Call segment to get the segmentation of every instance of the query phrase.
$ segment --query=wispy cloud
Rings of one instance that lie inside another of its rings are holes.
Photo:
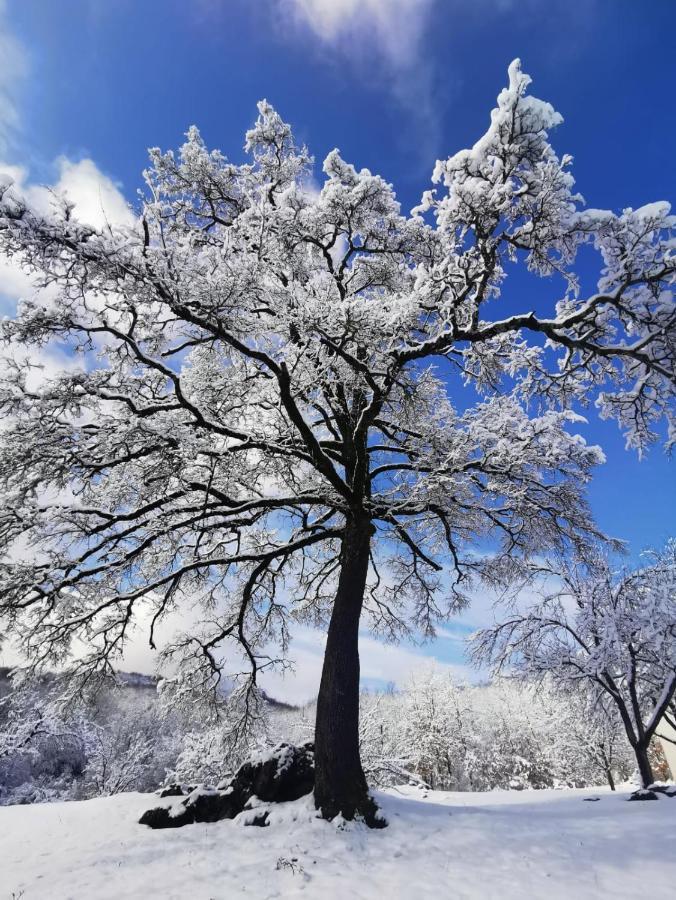
[[[378,52],[395,69],[407,69],[418,61],[422,39],[435,0],[279,0],[285,12],[299,24],[308,26],[325,43],[341,47],[348,52],[360,53],[366,50]]]
[[[0,0],[0,153],[5,153],[20,125],[20,119],[17,96],[20,85],[28,72],[28,52],[12,32],[8,22],[6,0]]]
[[[412,120],[421,159],[427,167],[431,166],[436,155],[440,129],[439,116],[439,99],[435,93],[435,70],[431,55],[425,53],[425,40],[437,0],[276,0],[287,29],[297,33],[310,32],[321,46],[366,79],[369,83],[387,91]]]
[[[429,644],[421,648],[406,644],[387,644],[362,631],[359,640],[361,679],[363,685],[380,689],[391,683],[402,689],[412,675],[432,665],[452,675],[459,681],[476,679],[477,674],[461,661],[449,661],[443,646]],[[294,671],[285,675],[275,672],[265,672],[261,678],[262,686],[270,695],[287,702],[303,703],[316,697],[319,687],[326,637],[323,632],[303,627],[295,627],[289,655]]]

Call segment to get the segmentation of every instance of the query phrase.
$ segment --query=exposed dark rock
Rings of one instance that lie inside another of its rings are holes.
[[[640,801],[657,800],[658,798],[657,794],[653,790],[645,789],[640,789],[631,794],[628,800],[631,801]]]
[[[269,810],[265,810],[257,813],[251,818],[247,819],[244,823],[246,826],[250,826],[267,827],[269,824]]]
[[[195,821],[193,816],[188,816],[187,810],[178,815],[174,816],[170,816],[168,808],[158,807],[147,810],[138,821],[141,824],[147,825],[152,828],[177,828]]]
[[[310,793],[314,787],[314,745],[308,742],[298,747],[282,742],[269,753],[245,762],[224,789],[197,788],[177,805],[172,808],[161,807],[149,810],[141,816],[140,823],[153,828],[179,827],[196,822],[213,822],[223,819],[233,818],[245,809],[247,803],[254,797],[267,803],[292,801]],[[248,824],[267,825],[267,811],[254,817]],[[180,794],[167,794],[163,796],[180,796]]]
[[[170,784],[162,789],[159,793],[159,797],[161,798],[177,796],[184,796],[184,792],[182,786],[178,784]]]
[[[649,790],[653,792],[662,794],[668,797],[676,797],[676,784],[654,784],[650,786]]]
[[[284,802],[298,799],[312,791],[314,786],[314,745],[309,742],[298,747],[285,743],[280,744],[265,758],[245,762],[233,778],[230,786],[234,793],[248,793],[248,797],[255,796],[266,802]]]

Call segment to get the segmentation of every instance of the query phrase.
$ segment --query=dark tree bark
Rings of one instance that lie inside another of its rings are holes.
[[[625,728],[626,735],[634,753],[639,771],[642,787],[646,788],[654,782],[654,777],[648,754],[648,750],[654,729],[654,725],[648,732],[644,727],[641,719],[638,699],[634,691],[632,691],[633,706],[637,724],[633,723],[626,704],[620,697],[614,684],[611,679],[611,685],[613,689],[611,696],[616,704]]]
[[[341,553],[341,571],[328,632],[317,706],[315,737],[315,804],[325,818],[332,818],[340,814],[348,820],[360,815],[371,827],[382,827],[386,821],[377,817],[377,808],[369,793],[360,758],[359,747],[359,692],[360,670],[358,647],[359,624],[369,564],[369,550],[372,526],[368,520],[354,517],[347,520]]]
[[[642,787],[646,788],[654,783],[654,777],[648,754],[648,743],[638,741],[634,746],[634,750],[640,774]]]
[[[609,787],[611,791],[616,791],[613,775],[611,769],[607,767],[606,771],[606,775]]]

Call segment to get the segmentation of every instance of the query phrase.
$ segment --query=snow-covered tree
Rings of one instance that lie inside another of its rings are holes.
[[[449,674],[432,667],[413,676],[403,691],[391,695],[371,694],[362,695],[361,756],[370,779],[381,787],[417,779],[435,789],[452,790],[532,789],[561,786],[584,787],[607,781],[614,786],[616,779],[627,780],[633,769],[632,756],[619,716],[600,704],[592,704],[584,690],[563,691],[549,679],[537,683],[502,677],[483,685],[458,684]]]
[[[187,723],[163,709],[153,690],[133,687],[133,680],[126,686],[99,692],[92,703],[81,702],[64,707],[60,681],[52,675],[37,683],[16,673],[11,688],[0,702],[0,803],[29,802],[48,799],[69,799],[112,794],[127,790],[152,790],[164,781],[167,769],[173,768],[187,729]]]
[[[260,669],[284,663],[293,621],[325,625],[327,640],[316,718],[316,803],[325,816],[374,814],[359,756],[359,630],[362,619],[394,638],[412,627],[426,633],[466,595],[470,576],[492,574],[474,548],[491,546],[502,562],[583,549],[596,533],[583,490],[602,453],[568,430],[580,418],[571,408],[595,398],[602,415],[618,418],[631,445],[642,448],[654,440],[673,393],[675,317],[669,292],[675,270],[668,203],[616,213],[583,208],[565,157],[556,156],[547,133],[562,120],[549,104],[526,94],[530,79],[514,61],[485,135],[473,147],[437,164],[433,180],[441,185],[409,216],[403,215],[389,183],[331,152],[324,162],[325,181],[318,193],[309,187],[311,158],[266,101],[245,143],[249,159],[241,166],[208,149],[194,127],[178,155],[153,150],[135,226],[94,228],[79,222],[73,205],[56,196],[51,212],[33,210],[11,185],[3,183],[0,204],[0,250],[34,274],[36,291],[2,327],[9,350],[0,401],[6,420],[0,433],[1,542],[0,609],[7,629],[35,667],[62,665],[79,643],[72,671],[86,679],[113,669],[136,622],[148,621],[152,648],[163,620],[178,608],[190,609],[188,632],[165,647],[183,687],[209,689],[224,675],[252,702]],[[80,366],[35,384],[32,349],[55,341],[79,356]],[[507,289],[510,274],[521,267],[542,278],[538,309],[519,309]],[[584,295],[574,269],[580,246],[595,247],[601,261],[597,290]],[[453,407],[454,380],[477,388],[478,403]]]
[[[649,757],[650,743],[676,694],[676,541],[671,540],[663,551],[651,554],[649,564],[634,571],[618,575],[607,565],[601,571],[591,575],[572,568],[562,574],[560,588],[550,592],[524,612],[515,611],[496,626],[479,631],[474,637],[473,656],[479,663],[493,663],[498,670],[510,665],[518,672],[529,677],[547,676],[566,689],[583,688],[595,703],[612,705],[621,720],[635,756],[643,786],[648,786],[654,780]]]
[[[508,679],[497,679],[493,684],[473,690],[471,700],[473,741],[472,752],[467,761],[468,780],[472,790],[487,790],[502,788],[519,790],[551,787],[572,778],[572,770],[563,774],[560,757],[556,751],[554,722],[541,694],[535,691],[531,684],[519,685]]]
[[[29,751],[42,737],[54,735],[60,731],[60,723],[53,709],[34,691],[23,688],[6,694],[0,701],[0,760],[13,755],[24,750]]]
[[[92,723],[85,729],[85,740],[87,763],[84,773],[89,790],[94,796],[107,796],[140,788],[146,779],[146,775],[154,766],[154,757],[156,733],[138,727],[138,723],[125,717],[120,717],[104,726]]]
[[[385,692],[376,692],[362,691],[360,702],[359,736],[360,756],[366,776],[370,783],[383,787],[407,782],[422,783],[414,771],[411,758],[402,739],[403,706],[402,697],[391,691]]]
[[[86,756],[81,731],[76,724],[63,718],[53,701],[48,683],[43,682],[36,684],[31,681],[23,681],[17,676],[8,692],[0,699],[0,804],[56,799],[67,796],[75,779],[81,776],[85,766]]]
[[[635,768],[633,752],[626,739],[623,725],[615,707],[581,685],[567,691],[561,690],[561,685],[546,678],[544,684],[526,685],[543,711],[547,722],[544,741],[553,764],[552,769],[555,783],[578,787],[600,784],[604,779],[613,791],[618,780],[627,782]]]
[[[467,787],[465,776],[466,767],[472,752],[470,733],[472,724],[468,708],[468,697],[447,674],[433,667],[413,675],[406,687],[400,701],[397,746],[407,766],[415,772],[433,789],[441,788],[462,790]]]

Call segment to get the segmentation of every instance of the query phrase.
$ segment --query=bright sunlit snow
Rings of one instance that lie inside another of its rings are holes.
[[[628,793],[591,790],[496,791],[485,793],[444,793],[406,787],[377,795],[391,827],[376,832],[351,824],[344,830],[314,817],[311,796],[275,808],[269,828],[245,827],[236,820],[192,825],[177,830],[153,831],[135,822],[143,811],[156,803],[156,796],[133,793],[89,801],[0,808],[0,896],[62,900],[118,900],[147,897],[205,900],[289,898],[420,900],[435,898],[584,900],[595,898],[667,900],[675,895],[674,819],[676,799],[627,803]]]

